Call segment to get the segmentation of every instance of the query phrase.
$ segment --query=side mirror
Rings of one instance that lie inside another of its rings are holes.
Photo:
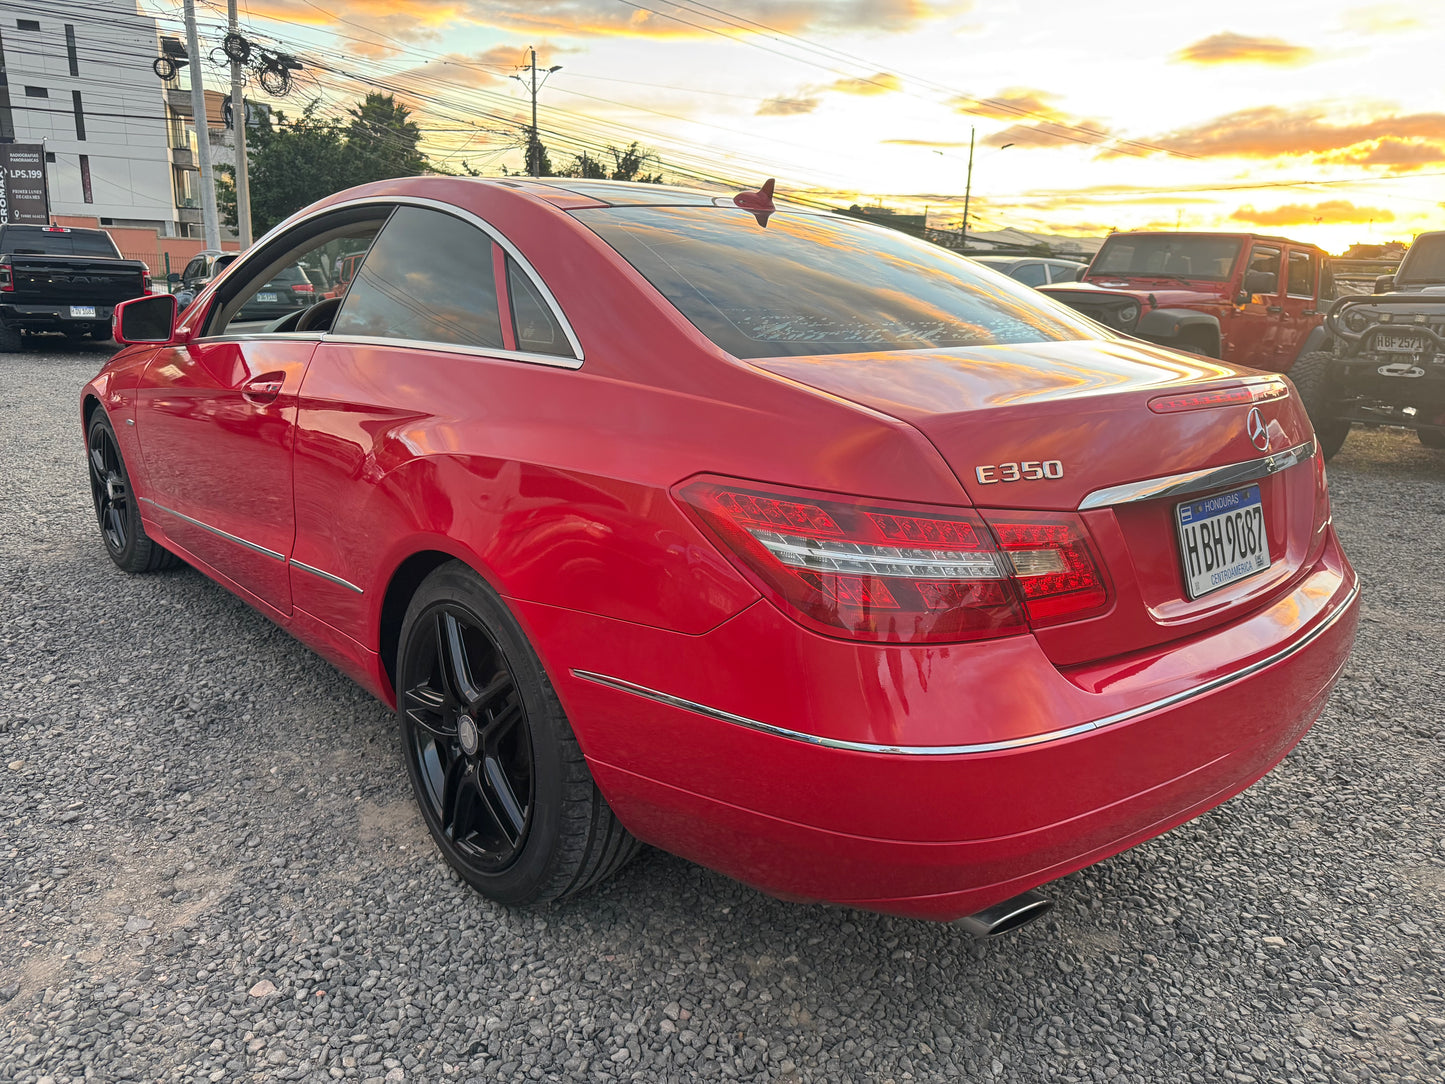
[[[182,277],[180,272],[169,272],[166,278],[168,285],[173,286],[179,283]]]
[[[1373,292],[1379,294],[1392,292],[1395,288],[1395,275],[1384,275],[1376,278]]]
[[[1242,292],[1251,295],[1259,294],[1266,295],[1272,295],[1277,292],[1278,282],[1278,277],[1276,273],[1257,271],[1248,271],[1245,275],[1242,287]]]
[[[176,298],[169,294],[157,294],[124,301],[115,308],[113,320],[113,335],[116,341],[122,345],[149,343],[167,343],[173,340],[178,312]]]

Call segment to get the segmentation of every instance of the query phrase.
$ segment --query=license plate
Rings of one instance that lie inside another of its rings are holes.
[[[256,301],[263,303],[275,303],[278,299],[277,293],[273,292],[259,292],[256,296]]]
[[[1176,520],[1180,545],[1182,570],[1189,598],[1194,599],[1264,570],[1270,566],[1268,540],[1259,485],[1250,486],[1176,505]]]
[[[1423,340],[1420,336],[1393,334],[1377,334],[1375,340],[1375,350],[1379,352],[1415,354],[1423,352],[1424,346]]]
[[[95,306],[70,306],[69,310],[71,318],[93,318],[97,315]]]

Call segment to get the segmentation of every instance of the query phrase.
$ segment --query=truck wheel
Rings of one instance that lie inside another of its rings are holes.
[[[1445,450],[1445,427],[1422,427],[1416,430],[1419,441],[1425,447],[1437,450]]]
[[[1340,450],[1350,431],[1350,422],[1332,416],[1329,389],[1329,367],[1334,358],[1330,351],[1313,351],[1297,358],[1287,375],[1291,378],[1314,427],[1320,450],[1327,461]]]
[[[19,331],[4,325],[0,323],[0,353],[13,353],[22,351],[22,339]]]

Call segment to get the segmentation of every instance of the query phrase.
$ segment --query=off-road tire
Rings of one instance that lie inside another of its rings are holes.
[[[1350,432],[1350,422],[1331,416],[1331,392],[1329,371],[1335,357],[1330,351],[1314,351],[1299,356],[1287,374],[1293,382],[1313,425],[1321,454],[1328,460],[1338,453]]]
[[[1418,427],[1416,431],[1420,444],[1427,448],[1438,450],[1445,450],[1445,427],[1431,427]]]
[[[141,520],[139,509],[112,425],[102,410],[96,409],[87,430],[87,460],[94,507],[106,552],[117,566],[127,573],[147,573],[179,567],[184,562],[147,536]]]
[[[18,330],[0,323],[0,353],[14,353],[19,352],[24,348],[21,334]]]
[[[482,895],[509,906],[545,903],[584,890],[611,876],[639,853],[643,845],[623,828],[597,787],[551,683],[517,620],[481,576],[460,561],[452,561],[436,569],[418,588],[404,617],[396,662],[397,712],[403,755],[422,817],[448,864]],[[503,824],[508,807],[524,814],[520,828],[514,819],[508,831]],[[460,644],[461,669],[447,645]],[[453,680],[459,671],[468,675],[464,683]],[[497,776],[507,779],[504,798]],[[469,685],[477,696],[460,695]]]

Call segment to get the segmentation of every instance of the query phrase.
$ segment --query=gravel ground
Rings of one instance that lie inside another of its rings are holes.
[[[54,349],[0,357],[0,577],[0,900],[0,1081],[538,1080],[1019,1081],[1439,1081],[1445,1078],[1445,711],[1445,577],[1445,454],[1424,451],[1410,433],[1357,431],[1330,470],[1340,531],[1367,584],[1359,645],[1330,707],[1299,748],[1261,784],[1190,825],[1048,887],[1057,910],[1004,941],[975,944],[957,929],[836,909],[784,904],[672,857],[650,852],[601,889],[549,909],[513,912],[483,902],[443,867],[414,809],[389,713],[285,634],[193,571],[127,578],[106,560],[92,519],[75,415],[77,391],[107,353]]]

